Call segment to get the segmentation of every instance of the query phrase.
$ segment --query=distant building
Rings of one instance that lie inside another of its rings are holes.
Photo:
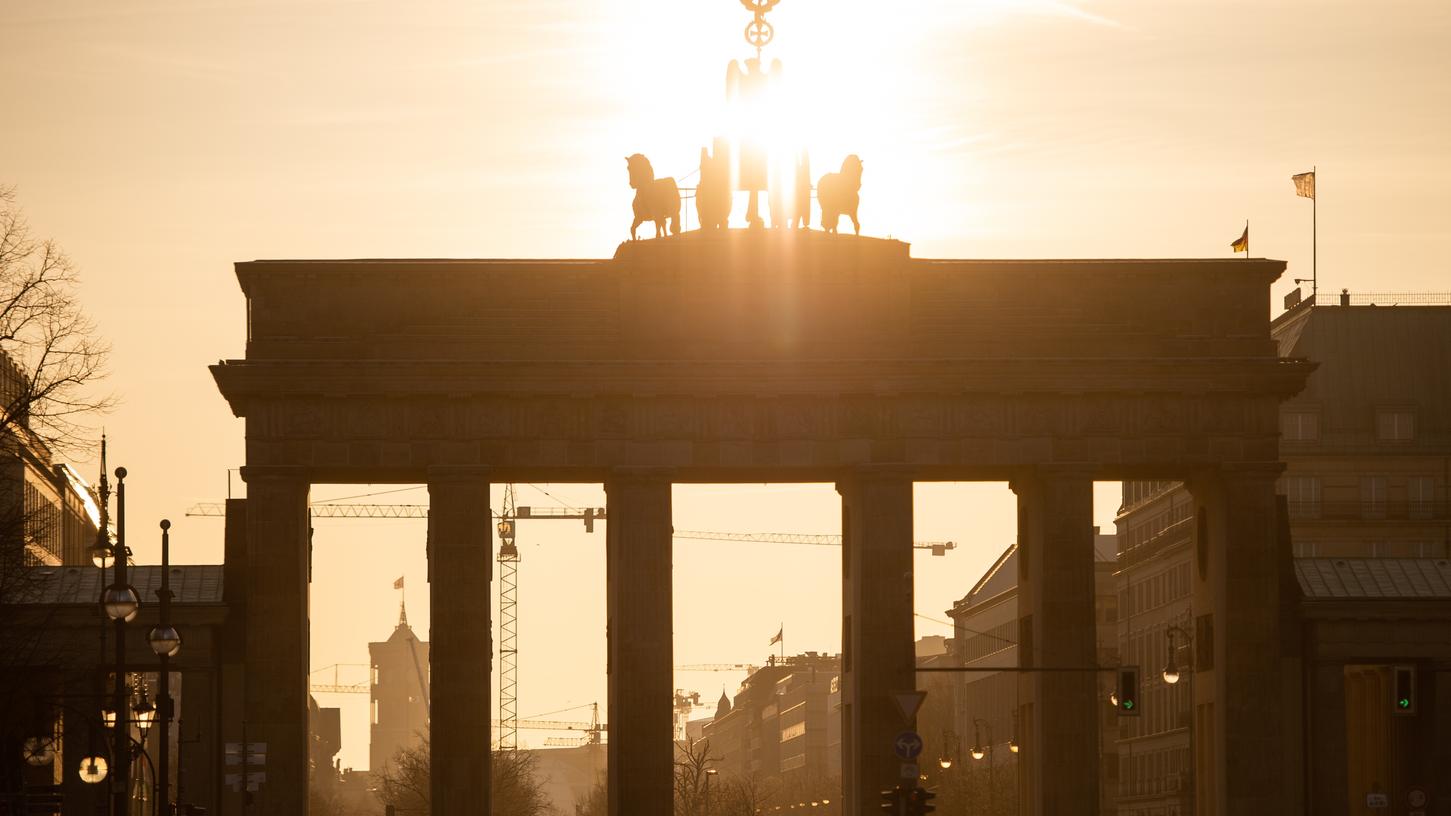
[[[422,746],[429,724],[428,690],[430,657],[429,644],[418,639],[407,622],[405,607],[400,603],[400,618],[394,631],[385,642],[370,642],[371,685],[370,769],[375,775],[385,772],[393,758],[400,750]]]
[[[1287,466],[1280,480],[1288,531],[1285,584],[1295,599],[1286,658],[1299,682],[1285,702],[1300,740],[1291,753],[1304,759],[1284,783],[1303,788],[1309,813],[1361,813],[1368,793],[1379,792],[1398,804],[1415,785],[1429,788],[1451,754],[1451,706],[1435,673],[1451,659],[1451,506],[1447,463],[1451,460],[1451,306],[1350,305],[1364,299],[1342,294],[1338,305],[1299,305],[1274,320],[1271,330],[1281,357],[1309,359],[1319,365],[1302,392],[1280,406],[1281,454]],[[1195,571],[1195,500],[1183,482],[1126,482],[1118,523],[1120,555],[1120,642],[1125,662],[1143,665],[1142,716],[1119,721],[1120,815],[1187,816],[1195,812],[1195,772],[1191,707],[1198,642],[1190,598]],[[1417,711],[1399,718],[1391,707],[1392,670],[1398,664],[1416,672]],[[1181,682],[1171,686],[1162,679],[1171,639]],[[1451,790],[1436,793],[1441,810],[1451,808]]]
[[[100,522],[99,502],[90,487],[72,466],[53,462],[53,454],[45,441],[31,431],[24,409],[26,375],[8,354],[0,349],[0,409],[10,415],[0,435],[0,545],[10,553],[21,553],[21,563],[27,566],[79,566],[91,564],[90,550],[95,543]]]
[[[710,756],[720,759],[711,765],[727,777],[753,778],[760,783],[773,782],[782,792],[809,794],[810,790],[838,790],[840,773],[838,692],[836,680],[840,670],[839,656],[806,652],[757,669],[747,677],[733,701],[723,693],[714,718],[702,728],[701,738],[710,741]]]

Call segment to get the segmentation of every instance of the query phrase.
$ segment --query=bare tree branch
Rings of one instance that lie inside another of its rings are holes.
[[[0,433],[62,452],[87,441],[84,419],[105,411],[114,403],[109,395],[93,393],[94,386],[105,377],[109,345],[97,336],[95,326],[82,310],[77,297],[78,277],[72,262],[54,241],[34,238],[12,187],[0,187],[0,356]]]

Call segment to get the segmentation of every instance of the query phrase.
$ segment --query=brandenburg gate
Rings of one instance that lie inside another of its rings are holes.
[[[896,783],[892,743],[902,724],[889,695],[913,687],[913,481],[1008,480],[1018,499],[1022,662],[1036,667],[1091,667],[1096,663],[1091,498],[1093,480],[1185,479],[1196,506],[1196,758],[1201,814],[1280,814],[1292,740],[1282,727],[1280,574],[1288,557],[1277,538],[1278,403],[1302,387],[1310,364],[1280,359],[1269,334],[1269,287],[1286,266],[1275,260],[932,260],[912,258],[906,243],[816,232],[754,229],[698,232],[623,244],[611,260],[253,261],[235,266],[247,303],[246,355],[211,368],[235,415],[246,418],[245,587],[245,715],[250,739],[269,744],[267,778],[252,813],[305,814],[308,764],[308,496],[310,483],[427,483],[430,496],[433,812],[440,816],[489,813],[492,529],[488,488],[497,482],[602,482],[607,490],[608,640],[609,801],[612,816],[665,816],[672,812],[672,483],[834,482],[842,498],[842,759],[846,814],[877,812],[877,792]],[[1019,716],[1025,815],[1093,814],[1098,802],[1097,680],[1091,672],[1025,672]]]

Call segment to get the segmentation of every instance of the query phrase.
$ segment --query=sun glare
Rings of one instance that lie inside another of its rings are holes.
[[[659,59],[665,47],[629,49],[608,61],[602,83],[616,95],[605,126],[612,139],[611,155],[647,154],[658,176],[672,176],[687,191],[698,182],[702,148],[712,149],[717,138],[725,138],[734,157],[750,143],[766,148],[774,194],[791,196],[802,182],[815,186],[825,174],[839,171],[848,155],[860,156],[864,167],[862,210],[866,233],[882,235],[911,231],[921,239],[924,226],[960,235],[973,233],[984,219],[962,190],[976,180],[979,134],[939,123],[944,104],[966,113],[978,94],[971,77],[955,76],[951,100],[938,93],[944,74],[943,53],[963,31],[1000,22],[1023,7],[1000,1],[949,3],[934,0],[890,10],[857,0],[821,4],[783,0],[769,14],[775,37],[762,49],[759,70],[770,78],[761,99],[748,101],[731,97],[730,64],[743,75],[756,52],[741,35],[751,16],[739,3],[663,5],[641,33],[639,16],[627,15],[634,30],[614,32],[604,37],[674,44],[669,65]],[[732,226],[743,226],[743,195],[732,211]],[[686,227],[697,228],[693,204],[686,202]],[[614,14],[601,23],[614,26]]]

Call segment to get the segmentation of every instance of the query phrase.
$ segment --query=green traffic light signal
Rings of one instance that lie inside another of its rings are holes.
[[[1401,716],[1410,716],[1416,714],[1417,710],[1416,699],[1416,667],[1412,665],[1392,666],[1392,696],[1393,714]]]
[[[1117,686],[1115,696],[1116,706],[1120,715],[1138,716],[1137,705],[1137,700],[1139,688],[1139,671],[1137,667],[1120,667],[1117,673]]]

